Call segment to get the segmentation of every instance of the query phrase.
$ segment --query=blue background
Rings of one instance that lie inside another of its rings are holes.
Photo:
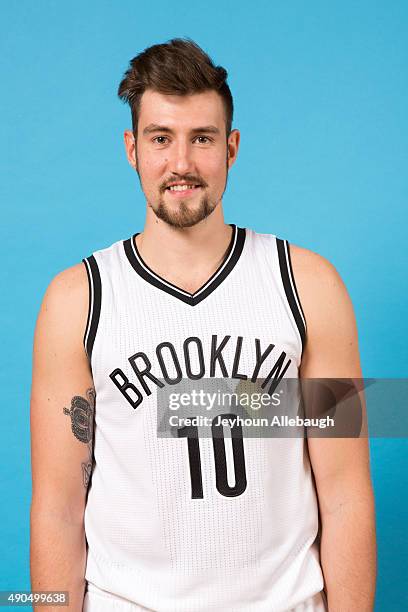
[[[209,0],[196,6],[191,2],[70,1],[1,3],[1,166],[5,173],[1,186],[2,215],[1,242],[2,329],[1,494],[0,526],[1,552],[0,589],[29,589],[29,510],[31,490],[29,424],[29,406],[33,329],[44,291],[55,274],[98,249],[142,229],[146,207],[137,177],[126,161],[122,133],[131,126],[129,109],[116,98],[116,89],[130,59],[145,47],[178,36],[190,36],[227,70],[236,108],[234,124],[242,133],[240,156],[231,173],[224,203],[226,221],[272,233],[322,254],[336,266],[350,291],[357,317],[363,373],[367,377],[407,377],[407,215],[408,3],[401,1],[284,2],[264,1],[245,3]],[[407,440],[371,440],[372,469],[377,508],[379,571],[376,611],[407,609],[406,570],[408,563],[407,516],[408,467]]]

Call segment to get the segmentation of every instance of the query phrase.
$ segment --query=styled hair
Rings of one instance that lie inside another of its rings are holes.
[[[164,94],[181,96],[213,90],[219,93],[224,103],[226,122],[226,130],[227,138],[231,131],[233,116],[233,101],[230,89],[226,81],[228,74],[222,66],[215,66],[210,57],[192,40],[187,38],[175,38],[163,44],[157,44],[147,48],[132,59],[128,68],[118,88],[118,96],[123,102],[128,103],[131,109],[133,133],[136,139],[141,99],[144,92],[148,89]]]

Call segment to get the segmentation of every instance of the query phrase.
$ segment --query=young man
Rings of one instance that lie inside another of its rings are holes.
[[[124,610],[195,611],[204,610],[368,612],[373,609],[375,577],[374,501],[370,477],[367,438],[242,437],[242,429],[231,427],[231,438],[199,434],[198,427],[180,429],[176,438],[158,436],[159,393],[181,390],[180,381],[228,380],[239,384],[290,379],[361,377],[355,319],[347,291],[334,267],[325,258],[270,234],[261,234],[224,222],[222,204],[228,173],[237,158],[240,135],[232,126],[233,104],[225,72],[191,41],[178,39],[153,46],[134,58],[119,87],[119,96],[131,105],[133,129],[124,131],[127,158],[139,177],[147,206],[144,230],[99,251],[56,276],[46,291],[35,332],[31,419],[33,483],[31,522],[31,567],[33,590],[69,590],[71,610]]]

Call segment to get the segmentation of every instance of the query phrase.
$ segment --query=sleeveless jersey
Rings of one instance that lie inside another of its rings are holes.
[[[182,381],[229,380],[241,385],[248,381],[297,378],[306,334],[306,325],[293,275],[288,242],[271,234],[263,234],[231,224],[232,238],[223,263],[205,284],[192,295],[162,278],[147,266],[138,251],[134,235],[84,258],[90,289],[89,313],[84,342],[92,372],[96,394],[94,432],[94,467],[85,510],[85,528],[88,550],[85,578],[92,586],[135,604],[135,608],[162,612],[227,611],[280,612],[289,610],[317,612],[326,608],[319,554],[319,513],[313,477],[305,437],[243,437],[225,428],[225,438],[197,434],[198,428],[187,428],[180,437],[158,435],[159,394],[177,392]]]

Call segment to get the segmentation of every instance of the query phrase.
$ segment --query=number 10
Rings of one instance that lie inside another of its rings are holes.
[[[213,443],[215,467],[216,479],[216,489],[223,495],[229,497],[235,497],[241,495],[245,490],[247,485],[245,463],[242,429],[241,425],[235,423],[231,428],[231,433],[235,479],[235,484],[232,488],[228,483],[227,476],[227,468],[225,448],[225,441],[223,433],[223,425],[214,422],[219,419],[235,417],[237,415],[231,414],[223,414],[214,418],[211,426]],[[178,437],[186,437],[188,444],[188,451],[190,470],[192,497],[194,499],[203,499],[202,474],[198,430],[198,426],[186,426],[178,430]]]

